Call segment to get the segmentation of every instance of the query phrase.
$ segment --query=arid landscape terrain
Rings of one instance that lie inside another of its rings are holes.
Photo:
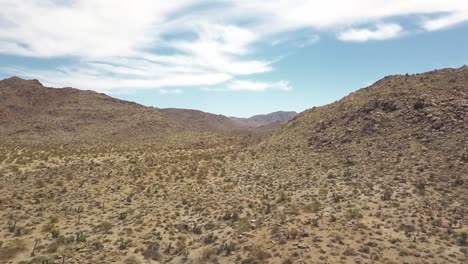
[[[298,114],[285,112],[248,119],[234,118],[193,110],[152,108],[116,99],[99,93],[68,88],[46,88],[38,80],[25,80],[15,77],[0,82],[0,263],[126,263],[248,263],[468,263],[468,187],[468,67],[443,69],[420,74],[388,76],[333,103],[310,109]]]

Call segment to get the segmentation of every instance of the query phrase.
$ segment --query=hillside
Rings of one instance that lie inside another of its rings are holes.
[[[116,99],[109,96],[91,91],[84,91],[72,88],[52,88],[44,87],[38,80],[25,80],[14,77],[0,81],[0,137],[7,141],[24,142],[39,144],[58,143],[79,143],[114,142],[131,141],[135,142],[160,140],[180,134],[183,138],[191,134],[197,136],[202,133],[212,133],[226,135],[249,134],[261,135],[278,127],[254,128],[248,124],[236,122],[229,118],[221,115],[216,115],[195,110],[179,109],[162,109],[147,107],[134,103]]]
[[[468,263],[468,227],[466,217],[468,201],[468,67],[457,69],[445,69],[422,74],[389,76],[336,102],[302,112],[282,128],[262,139],[251,137],[208,137],[196,144],[188,144],[179,136],[173,145],[164,145],[159,141],[122,141],[128,144],[104,144],[97,142],[90,147],[46,145],[36,146],[0,144],[0,219],[0,263],[123,263],[130,264],[153,263],[238,263],[242,264],[341,263]],[[168,125],[162,131],[198,130],[207,126],[221,131],[231,123],[220,115],[212,122],[213,115],[197,111],[152,109],[129,103],[115,100],[92,92],[42,88],[50,99],[56,93],[75,94],[54,100],[53,109],[65,109],[64,104],[73,106],[67,122],[74,122],[78,106],[85,103],[75,98],[77,94],[91,96],[85,100],[87,108],[106,113],[108,108],[125,111],[144,120],[154,120],[140,113],[152,112]],[[46,106],[39,97],[25,101],[19,88],[13,92],[3,88],[10,98],[19,93],[14,105],[22,105],[19,109],[12,107],[14,101],[2,101],[3,125],[14,118],[23,117],[32,124],[36,116],[45,119],[51,106]],[[100,122],[107,122],[95,112],[90,118]],[[136,124],[124,118],[122,127]],[[39,86],[36,81],[27,81],[32,86]],[[100,126],[88,124],[90,130]],[[59,129],[57,133],[69,135]]]
[[[244,124],[236,122],[225,116],[221,115],[217,115],[196,110],[184,109],[169,108],[167,109],[161,109],[161,111],[171,118],[195,130],[217,131],[220,132],[230,132],[241,131],[246,130],[248,126]]]
[[[36,80],[25,80],[15,77],[0,81],[0,135],[4,138],[14,140],[38,143],[50,143],[59,142],[63,143],[86,142],[86,143],[123,140],[135,140],[166,135],[171,131],[184,129],[181,125],[169,118],[158,109],[145,107],[137,104],[120,100],[91,91],[86,91],[70,88],[51,88],[45,87]]]
[[[438,143],[447,150],[459,149],[467,128],[468,66],[458,69],[449,69],[439,70],[422,74],[388,76],[369,87],[357,91],[334,103],[321,107],[313,108],[303,112],[285,128],[277,133],[269,142],[313,149],[332,149],[345,146],[363,145],[368,141],[388,142],[393,144],[403,143],[413,140],[422,143],[432,144]]]
[[[283,190],[292,201],[299,204],[314,201],[321,207],[317,215],[321,226],[312,232],[334,246],[326,249],[316,244],[312,246],[329,253],[320,253],[330,259],[330,250],[337,257],[331,262],[347,259],[361,262],[365,259],[399,263],[424,261],[453,263],[467,261],[466,241],[467,223],[465,218],[468,201],[467,185],[468,177],[468,66],[457,69],[444,69],[421,74],[388,76],[368,87],[355,92],[338,101],[325,106],[310,109],[300,114],[285,127],[254,148],[259,160],[250,166],[258,168],[254,173],[266,176],[263,182],[278,181],[269,189]],[[307,227],[303,223],[293,225],[300,230]],[[429,252],[438,252],[436,256]]]
[[[240,123],[248,126],[255,127],[267,126],[273,124],[285,124],[292,119],[297,115],[297,112],[291,111],[279,111],[271,113],[261,115],[257,115],[247,118],[242,118],[232,117],[230,118]]]

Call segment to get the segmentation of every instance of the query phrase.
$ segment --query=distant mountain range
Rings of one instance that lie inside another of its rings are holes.
[[[284,124],[288,122],[292,119],[297,115],[297,112],[291,111],[278,111],[269,114],[257,115],[253,116],[249,118],[243,118],[231,117],[231,119],[236,121],[239,123],[247,126],[258,127],[269,125],[275,123]]]

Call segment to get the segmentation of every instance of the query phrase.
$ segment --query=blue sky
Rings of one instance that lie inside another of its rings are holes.
[[[317,1],[203,0],[190,1],[186,0],[159,1],[149,0],[122,1],[118,0],[0,0],[0,79],[16,75],[21,77],[38,79],[46,85],[56,87],[69,86],[103,92],[115,97],[157,107],[189,108],[233,116],[248,116],[280,110],[302,111],[308,108],[332,102],[387,75],[422,72],[444,67],[458,67],[468,64],[468,1],[462,0],[329,0],[322,4]]]

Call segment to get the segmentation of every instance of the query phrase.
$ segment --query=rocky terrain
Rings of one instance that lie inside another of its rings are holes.
[[[446,69],[421,74],[389,76],[334,103],[305,111],[268,137],[260,138],[184,126],[172,116],[159,109],[151,109],[117,100],[118,109],[108,112],[127,111],[148,123],[147,129],[174,131],[171,140],[107,142],[98,138],[110,136],[108,131],[100,132],[92,145],[65,145],[60,140],[53,144],[30,144],[36,137],[49,138],[49,142],[58,135],[74,135],[84,141],[92,134],[81,136],[82,130],[67,133],[54,127],[35,128],[35,120],[58,120],[49,110],[62,102],[75,102],[68,105],[86,113],[102,113],[112,98],[91,93],[93,98],[101,98],[103,103],[98,106],[66,89],[71,94],[52,101],[55,90],[33,100],[27,96],[29,90],[15,90],[16,100],[12,101],[11,93],[4,80],[0,86],[1,135],[0,158],[0,263],[279,263],[466,263],[468,259],[468,231],[466,215],[468,199],[468,68]],[[101,114],[87,114],[85,127],[91,134],[109,125],[120,135],[128,136],[123,128],[127,127],[138,136],[137,121],[110,118],[97,129],[93,121],[105,122]],[[147,118],[146,111],[154,111],[161,120]],[[225,119],[221,117],[213,127],[223,127]],[[84,122],[74,117],[64,123]],[[34,81],[28,81],[30,86],[40,85]],[[25,132],[29,137],[18,137]]]

